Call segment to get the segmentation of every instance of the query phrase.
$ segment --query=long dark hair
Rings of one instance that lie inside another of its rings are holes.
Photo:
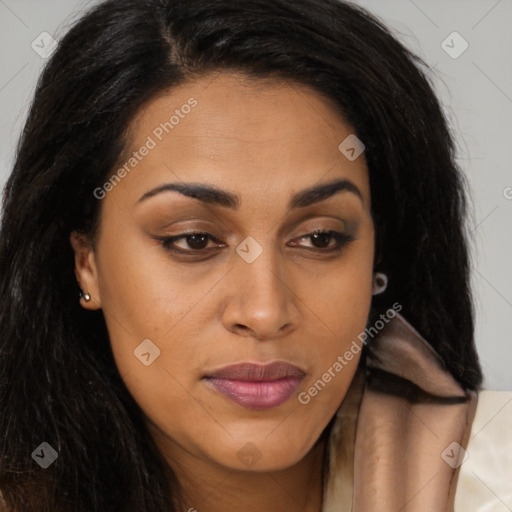
[[[214,70],[238,70],[252,77],[274,77],[309,86],[324,96],[352,126],[365,145],[377,239],[376,269],[389,274],[387,293],[375,297],[371,314],[379,314],[398,301],[403,307],[402,313],[442,356],[450,372],[465,388],[478,389],[482,379],[473,339],[473,308],[470,290],[468,246],[465,233],[466,197],[463,177],[455,162],[453,141],[432,86],[423,70],[425,63],[405,49],[377,19],[358,6],[333,0],[111,0],[91,9],[64,37],[42,73],[17,151],[16,161],[4,192],[0,248],[0,488],[9,510],[32,512],[141,510],[166,512],[179,510],[176,480],[149,435],[141,411],[125,387],[115,365],[102,312],[85,311],[80,307],[69,235],[74,230],[95,236],[100,203],[92,193],[111,173],[126,144],[126,130],[134,115],[156,94]],[[58,462],[43,471],[30,455],[44,441],[58,452]]]

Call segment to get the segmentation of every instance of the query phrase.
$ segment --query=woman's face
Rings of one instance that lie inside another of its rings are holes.
[[[160,447],[176,463],[191,458],[233,469],[276,470],[292,466],[308,453],[343,400],[360,358],[354,349],[352,359],[343,357],[366,324],[371,301],[374,231],[370,210],[369,178],[363,154],[354,160],[351,150],[343,152],[337,147],[354,131],[314,91],[284,82],[251,82],[236,74],[216,73],[177,88],[151,101],[132,124],[129,149],[116,170],[117,178],[95,193],[101,202],[100,229],[93,249],[73,235],[78,281],[93,299],[83,307],[103,309],[117,366],[127,387],[141,408]],[[186,237],[191,232],[204,234]]]

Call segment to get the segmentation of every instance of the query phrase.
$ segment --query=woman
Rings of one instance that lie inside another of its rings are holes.
[[[455,163],[453,143],[440,108],[418,58],[408,52],[376,19],[360,8],[334,0],[110,0],[92,9],[64,37],[41,77],[5,191],[0,248],[1,450],[0,487],[7,511],[133,511],[324,510],[450,510],[476,404],[482,375],[474,346],[465,221],[464,179]]]

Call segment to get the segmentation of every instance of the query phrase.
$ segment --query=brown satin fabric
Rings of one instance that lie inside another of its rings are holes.
[[[335,480],[347,469],[332,463],[323,511],[327,512],[352,510],[356,512],[452,512],[458,471],[457,467],[458,445],[466,448],[477,402],[477,394],[465,391],[444,367],[442,360],[427,342],[401,315],[397,314],[374,339],[369,341],[366,363],[366,381],[362,394],[355,432],[355,442],[353,454],[353,506],[336,497],[343,494]],[[342,449],[340,445],[347,438],[338,430],[334,429],[336,437],[331,441],[330,454]],[[448,448],[445,455],[451,465],[442,458],[442,453]],[[342,421],[342,415],[336,421]]]

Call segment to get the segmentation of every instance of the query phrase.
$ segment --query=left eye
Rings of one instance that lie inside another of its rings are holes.
[[[310,239],[313,246],[308,248],[316,249],[320,251],[324,251],[334,249],[340,249],[347,243],[353,240],[353,237],[345,233],[329,230],[319,230],[300,237],[299,240],[303,240]],[[334,245],[329,243],[334,240]],[[292,241],[292,245],[296,245],[296,243]]]

